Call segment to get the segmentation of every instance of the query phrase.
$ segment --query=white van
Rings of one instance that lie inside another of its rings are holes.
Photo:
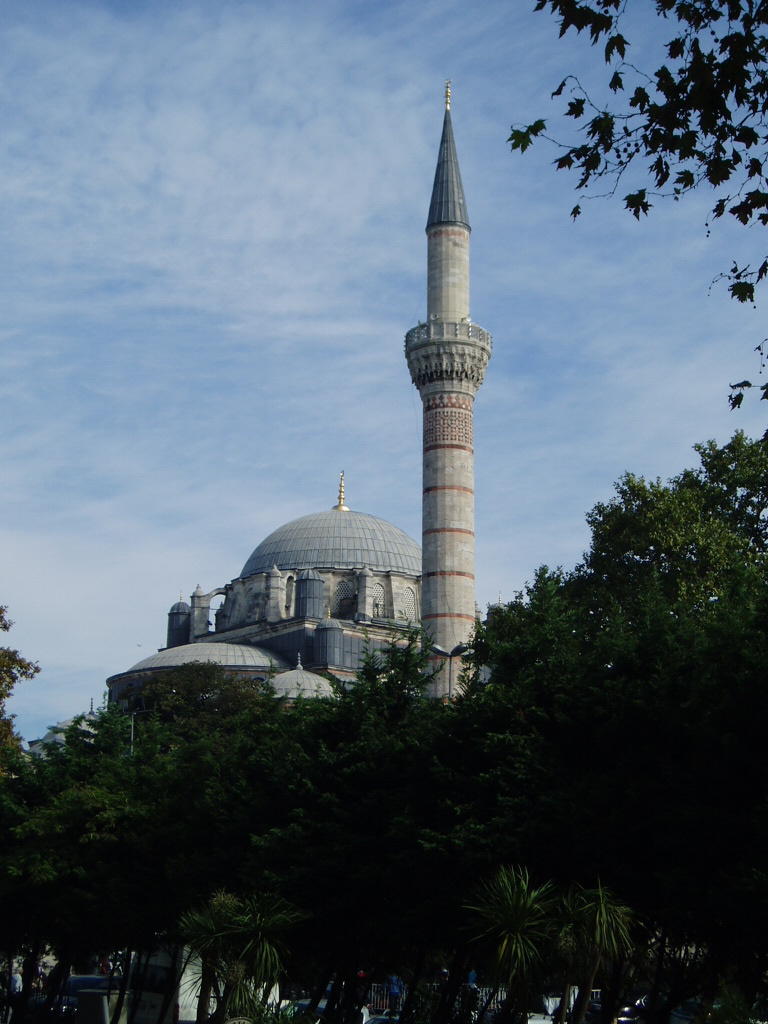
[[[136,953],[132,962],[128,990],[128,1024],[176,1024],[196,1021],[198,996],[200,989],[200,961],[191,955],[190,951],[181,945],[166,942],[150,953]]]

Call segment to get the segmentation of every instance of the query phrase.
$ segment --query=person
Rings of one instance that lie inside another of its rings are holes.
[[[477,972],[474,966],[471,966],[467,978],[467,1005],[472,1015],[473,1020],[478,1007],[479,999],[479,991],[477,981]]]
[[[440,972],[437,981],[437,990],[441,1001],[443,1001],[448,993],[449,985],[449,972],[447,968],[443,968]]]
[[[10,982],[10,1011],[13,1013],[17,1004],[20,1001],[23,984],[22,967],[14,967],[12,971]]]
[[[389,1009],[394,1012],[399,1012],[401,1008],[401,1004],[404,991],[404,984],[401,978],[397,974],[393,973],[388,976],[387,981],[388,999]]]

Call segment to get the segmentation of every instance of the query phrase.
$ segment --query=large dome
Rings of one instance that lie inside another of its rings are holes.
[[[421,549],[413,539],[394,525],[368,514],[335,507],[330,510],[302,517],[277,529],[258,545],[242,569],[241,577],[246,577],[271,570],[275,565],[282,570],[323,569],[360,569],[364,567],[380,572],[394,571],[416,576],[421,576]]]

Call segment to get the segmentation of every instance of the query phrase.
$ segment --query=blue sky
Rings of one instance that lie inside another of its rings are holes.
[[[543,116],[567,133],[550,93],[571,70],[599,91],[600,64],[585,40],[560,40],[552,18],[511,0],[395,2],[123,2],[7,0],[0,9],[0,250],[1,600],[15,624],[6,641],[42,666],[38,678],[19,686],[9,705],[26,739],[102,700],[105,679],[164,645],[167,608],[200,583],[206,592],[236,577],[256,544],[281,523],[335,504],[340,469],[346,473],[347,505],[385,518],[420,538],[421,409],[403,357],[403,334],[426,315],[426,218],[442,123],[444,79],[452,78],[452,118],[472,229],[472,318],[494,334],[494,355],[475,406],[477,599],[482,607],[522,588],[540,564],[574,566],[589,542],[584,516],[625,471],[665,479],[695,462],[694,442],[764,432],[764,412],[754,400],[736,415],[727,408],[728,381],[760,374],[754,348],[764,335],[760,311],[735,306],[714,276],[761,245],[756,235],[723,223],[706,237],[707,194],[660,207],[638,224],[615,201],[591,200],[577,223],[569,219],[575,181],[552,168],[553,151],[543,145],[521,158],[506,146],[510,125]],[[648,5],[639,5],[634,60],[649,59],[660,40]]]

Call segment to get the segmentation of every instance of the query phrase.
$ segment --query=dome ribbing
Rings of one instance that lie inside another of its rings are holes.
[[[417,576],[421,575],[421,549],[415,541],[396,526],[369,514],[334,508],[330,510],[299,518],[277,529],[259,544],[243,567],[241,578],[272,570],[275,565],[282,570],[323,569],[361,569],[365,566],[374,571],[383,572],[392,571]]]

